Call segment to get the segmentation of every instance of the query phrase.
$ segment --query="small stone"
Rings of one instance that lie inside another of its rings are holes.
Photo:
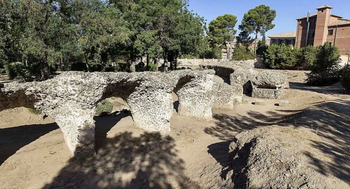
[[[280,102],[275,104],[275,106],[286,106],[290,104],[288,100],[281,100]]]
[[[264,100],[258,99],[257,99],[251,103],[254,105],[264,105]]]

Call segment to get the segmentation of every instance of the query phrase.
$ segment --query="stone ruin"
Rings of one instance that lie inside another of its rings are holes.
[[[203,69],[214,69],[217,75],[223,78],[224,82],[233,86],[242,87],[244,94],[257,98],[279,99],[283,96],[283,92],[285,88],[289,88],[289,83],[287,79],[287,75],[279,72],[273,71],[266,71],[268,70],[260,71],[254,70],[254,61],[239,61],[234,63],[230,62],[221,62],[217,64],[203,64],[199,66]]]
[[[179,100],[178,114],[206,120],[212,119],[212,108],[233,108],[235,104],[241,102],[246,83],[251,82],[253,86],[253,96],[266,97],[280,97],[281,92],[256,92],[262,90],[281,91],[286,85],[285,81],[281,82],[267,72],[257,74],[253,71],[240,66],[230,66],[224,65],[213,67],[215,71],[211,70],[192,71],[188,70],[173,71],[169,73],[153,72],[126,73],[120,72],[116,73],[96,72],[92,73],[80,72],[65,72],[47,81],[21,83],[15,82],[0,84],[0,111],[7,109],[18,107],[34,108],[53,118],[64,134],[65,142],[72,153],[78,158],[94,152],[95,142],[95,128],[94,117],[98,102],[110,97],[120,97],[128,103],[135,125],[148,131],[156,131],[165,133],[170,131],[170,120],[174,111],[172,92],[176,93]],[[259,86],[270,87],[277,87],[274,89],[260,89]],[[223,79],[215,79],[215,74]]]

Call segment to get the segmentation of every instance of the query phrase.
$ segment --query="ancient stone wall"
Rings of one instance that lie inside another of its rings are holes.
[[[22,106],[32,108],[34,107],[54,119],[62,131],[64,135],[67,146],[76,156],[82,156],[94,152],[95,134],[95,124],[93,118],[95,114],[97,103],[106,98],[114,96],[120,97],[126,100],[129,105],[135,125],[149,131],[170,132],[170,119],[173,113],[172,93],[175,89],[179,97],[179,114],[194,117],[200,119],[210,119],[212,116],[213,92],[213,81],[214,71],[210,70],[204,71],[189,71],[187,70],[168,73],[153,72],[131,73],[95,73],[73,72],[65,72],[55,78],[41,82],[19,83],[14,82],[6,84],[0,86],[0,110]]]
[[[269,71],[258,71],[254,70],[254,61],[237,61],[235,62],[221,62],[215,65],[210,65],[204,64],[199,66],[203,69],[212,69],[216,70],[215,75],[220,76],[225,82],[230,84],[231,86],[235,86],[237,91],[237,86],[240,86],[244,94],[254,97],[258,98],[262,98],[277,99],[282,97],[284,89],[290,87],[287,79],[287,75],[279,72]],[[229,98],[226,94],[226,97],[219,97],[217,102],[221,101],[225,98]],[[218,107],[220,104],[218,102]],[[229,82],[226,80],[229,79]],[[227,94],[229,93],[223,92]]]
[[[289,86],[285,75],[271,72],[257,72],[253,70],[253,62],[243,62],[232,64],[228,62],[215,65],[216,74],[223,79],[214,79],[215,70],[192,71],[188,70],[174,71],[169,73],[153,72],[124,73],[120,72],[114,73],[107,73],[65,72],[49,80],[41,82],[18,83],[14,82],[0,85],[0,110],[23,106],[24,107],[35,108],[54,119],[62,131],[67,145],[74,155],[81,156],[94,152],[95,129],[94,116],[98,102],[112,96],[123,98],[128,103],[135,125],[149,131],[170,132],[170,120],[174,111],[172,92],[177,94],[179,101],[178,114],[206,120],[212,119],[212,108],[222,108],[233,109],[235,104],[242,101],[243,93],[249,83],[252,87],[252,97],[267,98],[279,98],[283,93],[283,89]]]

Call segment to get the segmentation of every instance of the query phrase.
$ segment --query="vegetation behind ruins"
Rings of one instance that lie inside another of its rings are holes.
[[[151,0],[121,1],[111,0],[107,1],[97,0],[82,1],[78,0],[67,1],[55,0],[23,0],[19,1],[0,1],[0,72],[6,71],[11,78],[20,77],[28,80],[48,78],[51,73],[57,70],[102,71],[114,71],[128,70],[130,65],[138,59],[145,63],[151,69],[150,63],[157,63],[158,59],[163,59],[174,67],[176,58],[181,56],[208,57],[213,56],[206,32],[206,26],[204,18],[187,9],[188,5],[187,1],[177,0]],[[127,64],[127,67],[119,64]]]
[[[350,93],[350,65],[346,65],[341,71],[341,80],[342,84],[346,91]]]
[[[70,1],[56,0],[23,0],[17,1],[11,0],[9,1],[0,1],[0,73],[6,72],[10,78],[21,78],[27,80],[43,80],[56,71],[67,71],[71,70],[84,71],[134,71],[136,62],[141,62],[144,66],[141,70],[154,70],[154,65],[158,65],[160,59],[164,60],[164,66],[169,66],[171,70],[176,68],[176,59],[181,57],[200,58],[221,58],[221,49],[225,47],[227,41],[232,41],[236,32],[234,28],[238,18],[230,14],[223,15],[210,22],[208,31],[204,18],[188,9],[188,0],[137,0],[133,1],[121,0],[92,0],[86,1],[74,0]],[[274,27],[272,22],[275,17],[276,12],[265,5],[261,5],[248,11],[245,15],[240,27],[241,32],[239,42],[247,47],[252,44],[250,35],[254,34],[256,38],[259,33],[265,36],[266,31]],[[250,52],[242,55],[242,50],[235,54],[235,59],[245,59],[252,56]]]

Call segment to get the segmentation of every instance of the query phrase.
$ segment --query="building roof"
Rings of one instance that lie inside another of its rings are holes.
[[[332,7],[327,5],[323,5],[323,6],[317,8],[317,10],[322,9],[326,9],[327,8],[332,9]]]
[[[342,16],[338,16],[338,15],[331,14],[330,16],[340,18],[342,18]],[[302,17],[296,19],[298,20],[305,19],[308,17],[306,16]],[[317,14],[316,12],[315,14],[311,14],[310,17],[310,18],[318,15]]]
[[[330,24],[329,23],[329,27],[333,26],[346,25],[350,24],[350,20],[346,19],[338,19],[338,20]]]
[[[308,17],[312,17],[317,16],[317,13],[313,14],[312,14]],[[296,19],[298,20],[307,18],[307,16],[306,16],[302,17]]]
[[[296,36],[296,32],[289,32],[287,33],[281,33],[268,35],[269,38],[295,38]]]

